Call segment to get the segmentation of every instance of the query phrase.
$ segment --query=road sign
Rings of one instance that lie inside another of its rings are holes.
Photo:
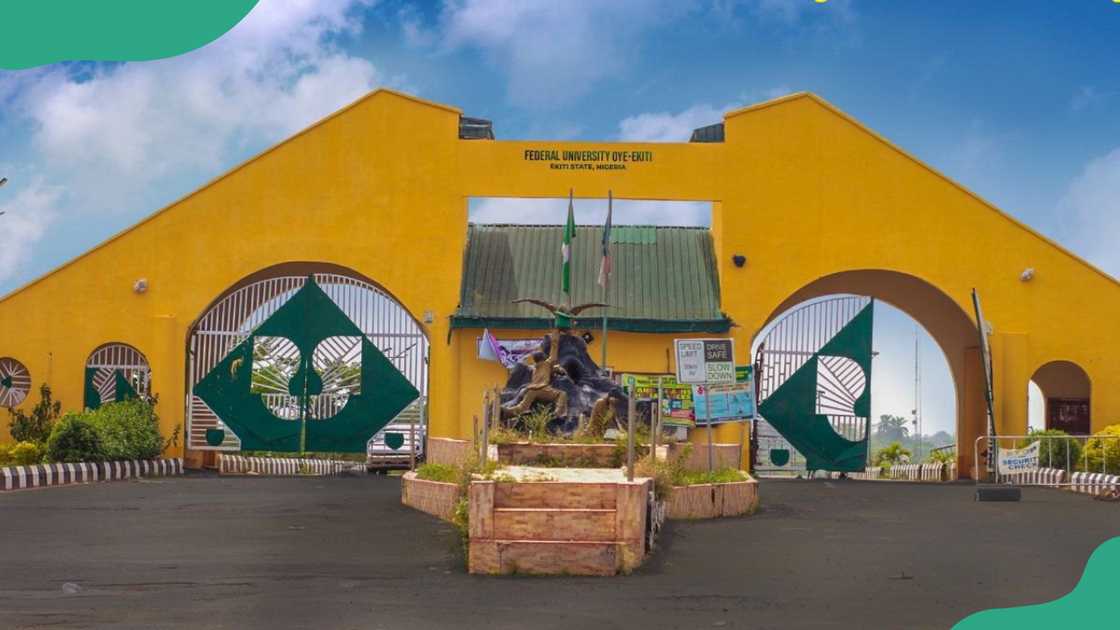
[[[721,384],[734,384],[736,380],[733,339],[676,339],[675,344],[677,362],[677,379],[679,383],[716,385]]]

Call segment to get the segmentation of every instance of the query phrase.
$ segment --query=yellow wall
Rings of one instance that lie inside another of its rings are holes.
[[[431,344],[431,430],[434,435],[465,435],[485,388],[503,375],[474,361],[473,331],[448,332],[457,302],[469,196],[560,197],[573,187],[577,196],[643,199],[711,200],[724,311],[734,320],[739,362],[748,362],[752,337],[789,297],[831,273],[883,269],[919,279],[954,302],[959,322],[972,323],[971,288],[979,289],[993,334],[997,418],[1004,433],[1025,429],[1027,380],[1039,366],[1056,359],[1077,362],[1091,378],[1093,429],[1120,420],[1120,370],[1109,359],[1120,351],[1120,330],[1113,323],[1120,306],[1120,285],[943,177],[812,95],[795,95],[727,115],[724,144],[637,144],[458,140],[458,110],[380,90],[224,176],[66,266],[0,301],[0,356],[13,356],[29,366],[36,386],[47,376],[67,408],[81,404],[83,365],[91,349],[107,341],[130,342],[149,357],[166,429],[183,421],[185,346],[188,327],[223,290],[254,271],[286,261],[323,261],[349,267],[381,284],[417,317],[430,309],[436,322],[426,326]],[[652,151],[654,160],[627,164],[626,170],[563,171],[526,158],[526,149]],[[668,336],[615,334],[610,341],[620,369],[663,370]],[[961,339],[938,339],[958,369],[958,405],[962,426],[975,424],[975,346]],[[146,295],[132,294],[132,283],[143,276],[151,283]],[[742,270],[726,264],[734,252],[748,256]],[[920,320],[934,317],[917,304],[906,310]],[[1033,282],[1018,281],[1025,267],[1037,270]]]

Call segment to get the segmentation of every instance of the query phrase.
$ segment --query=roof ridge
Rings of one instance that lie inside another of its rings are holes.
[[[485,227],[536,228],[564,228],[564,223],[537,223],[531,224],[509,223],[487,223],[469,222],[467,226],[474,227]],[[663,225],[648,224],[612,223],[612,228],[643,228],[666,229],[699,230],[710,231],[710,226]],[[576,228],[600,228],[603,224],[580,224],[576,223]]]

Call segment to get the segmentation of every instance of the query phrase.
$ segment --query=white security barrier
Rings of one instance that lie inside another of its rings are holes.
[[[1101,473],[1095,473],[1077,472],[1072,475],[1070,487],[1072,491],[1086,494],[1097,495],[1120,488],[1120,476]]]
[[[921,465],[920,480],[924,482],[939,482],[943,481],[946,467],[944,463],[926,463]]]
[[[1040,468],[1038,469],[1015,474],[1003,476],[1009,482],[1016,485],[1059,486],[1066,483],[1066,471],[1054,468]]]

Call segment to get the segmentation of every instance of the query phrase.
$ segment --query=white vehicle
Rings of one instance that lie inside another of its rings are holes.
[[[367,444],[367,470],[371,471],[395,468],[408,468],[414,450],[413,435],[415,439],[415,456],[417,461],[423,460],[426,431],[426,399],[419,398],[407,407],[391,422],[371,438]]]

